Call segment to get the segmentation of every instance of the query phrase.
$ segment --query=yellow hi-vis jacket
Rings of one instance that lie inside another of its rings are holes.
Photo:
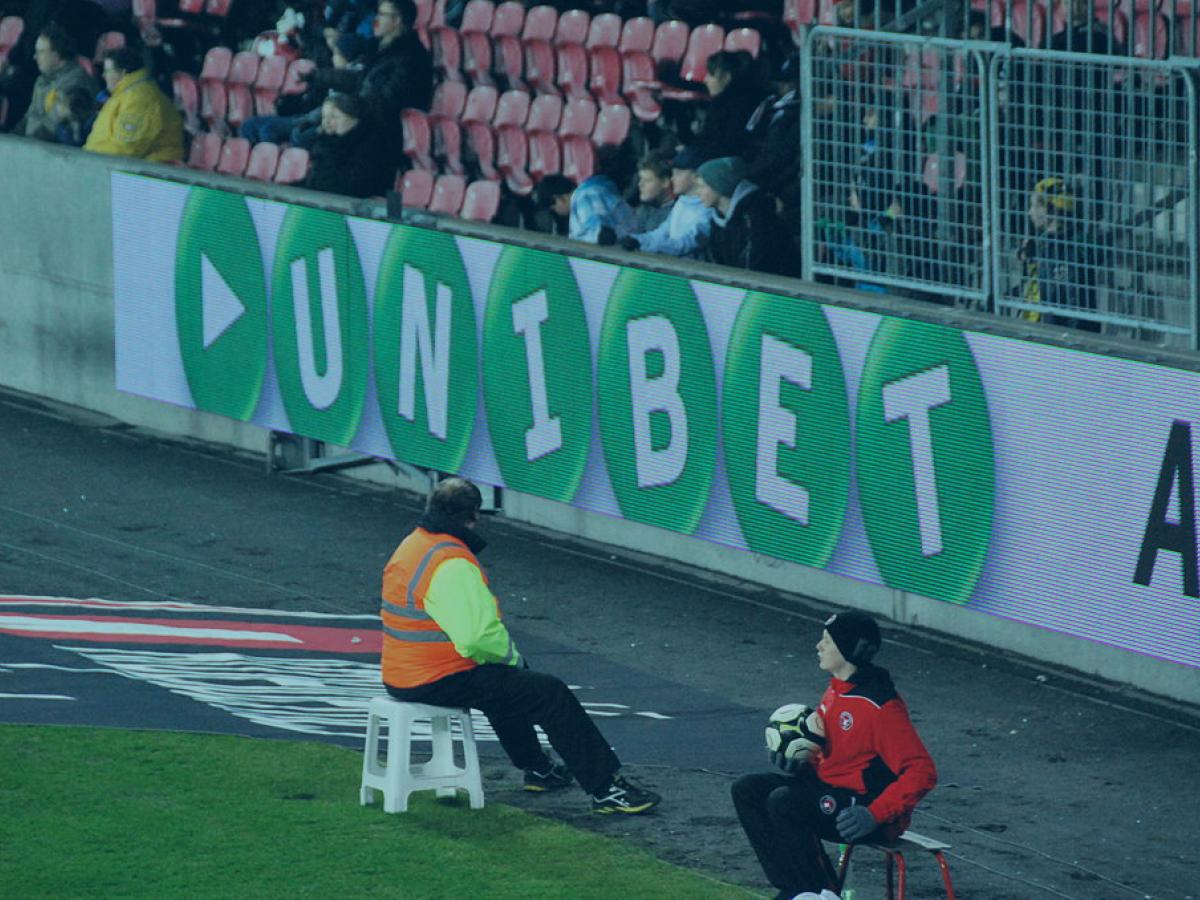
[[[396,549],[384,570],[381,615],[383,629],[382,670],[384,684],[403,689],[426,684],[485,663],[518,665],[522,659],[500,618],[499,603],[488,588],[486,577],[475,556],[460,539],[417,527]]]
[[[183,120],[171,101],[158,87],[146,68],[124,75],[101,109],[84,145],[83,149],[104,154],[133,157],[161,162],[181,161],[183,157]]]

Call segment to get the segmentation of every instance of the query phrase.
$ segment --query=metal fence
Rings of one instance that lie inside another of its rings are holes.
[[[1004,314],[1182,349],[1196,348],[1198,298],[1196,168],[1198,150],[1195,59],[1158,60],[1014,48],[1010,45],[836,28],[815,28],[809,35],[803,56],[802,179],[805,276],[873,290],[961,303]]]

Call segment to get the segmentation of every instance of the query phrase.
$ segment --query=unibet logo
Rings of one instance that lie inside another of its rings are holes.
[[[818,303],[752,292],[744,299],[730,337],[724,376],[722,435],[726,465],[734,507],[747,545],[753,550],[811,566],[825,566],[838,540],[847,503],[850,474],[850,434],[845,381],[836,343]]]
[[[567,260],[558,254],[515,247],[505,248],[492,275],[484,321],[482,374],[488,428],[492,444],[506,486],[559,501],[571,501],[581,482],[589,453],[592,424],[592,363],[587,324],[579,291]]]
[[[375,294],[373,349],[379,402],[383,424],[396,458],[444,472],[457,472],[468,450],[477,404],[476,321],[470,287],[454,237],[425,229],[398,227],[392,230],[383,254]]]
[[[272,336],[280,391],[293,432],[339,445],[347,444],[357,431],[366,389],[368,362],[359,349],[367,346],[367,313],[361,268],[355,244],[342,216],[324,210],[290,207],[281,227],[274,260],[272,303]]]
[[[267,309],[263,267],[257,233],[244,200],[236,195],[195,189],[188,194],[177,239],[175,267],[175,300],[178,340],[186,378],[196,407],[245,422],[252,417],[260,396],[266,364]]]
[[[857,420],[858,480],[867,535],[884,581],[889,586],[956,603],[968,602],[986,558],[990,542],[994,503],[994,462],[992,436],[985,395],[974,359],[961,333],[946,328],[895,319],[882,322],[873,339],[860,385]]]

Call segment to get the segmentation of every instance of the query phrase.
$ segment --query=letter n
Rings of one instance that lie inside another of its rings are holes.
[[[1176,419],[1172,425],[1160,470],[1133,580],[1137,584],[1149,586],[1159,550],[1166,550],[1180,554],[1183,577],[1183,593],[1190,597],[1200,597],[1200,580],[1197,569],[1196,519],[1190,424]],[[1172,522],[1166,518],[1173,485],[1178,492],[1179,522]]]

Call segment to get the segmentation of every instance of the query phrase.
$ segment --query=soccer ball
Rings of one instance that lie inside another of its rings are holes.
[[[814,710],[803,704],[794,703],[782,706],[772,713],[765,731],[766,744],[769,751],[782,753],[784,759],[798,764],[807,762],[814,752],[824,747],[825,739],[808,727],[807,718]]]

